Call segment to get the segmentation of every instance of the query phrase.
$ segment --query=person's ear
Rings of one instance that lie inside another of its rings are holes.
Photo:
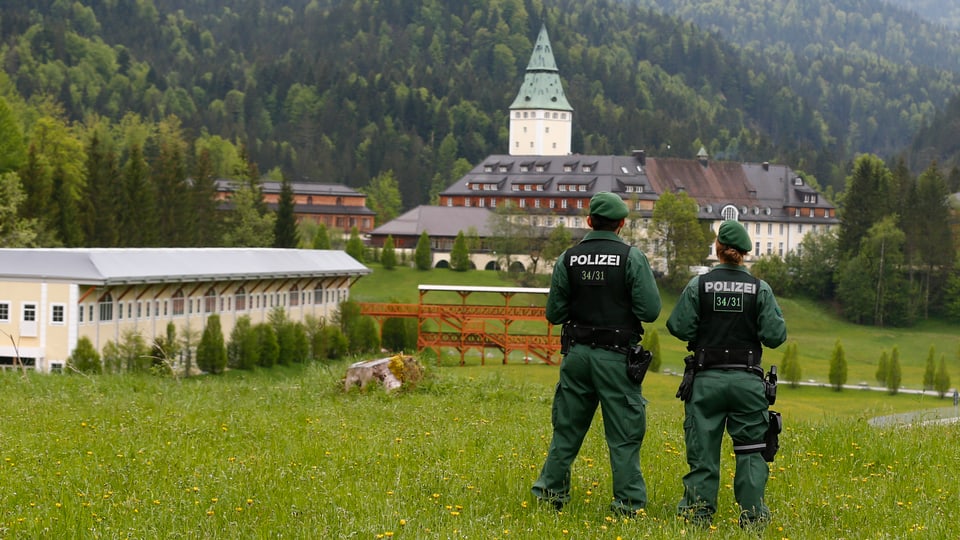
[[[587,222],[588,226],[592,229],[593,227],[592,218],[593,217],[588,215],[587,220]]]

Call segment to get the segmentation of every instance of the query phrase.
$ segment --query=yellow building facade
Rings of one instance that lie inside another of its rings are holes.
[[[148,343],[166,335],[168,322],[175,325],[178,336],[201,334],[210,314],[219,314],[225,341],[240,317],[248,316],[253,324],[267,321],[274,309],[282,308],[290,320],[304,321],[308,316],[327,320],[348,297],[351,284],[371,271],[342,251],[239,248],[163,249],[44,249],[0,250],[0,368],[25,367],[42,372],[61,371],[80,338],[87,337],[100,353],[108,342],[121,343],[128,334],[137,333]]]

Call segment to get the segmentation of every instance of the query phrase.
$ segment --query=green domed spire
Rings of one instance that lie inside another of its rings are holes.
[[[565,97],[559,73],[545,26],[542,26],[537,39],[526,70],[523,84],[510,109],[541,109],[567,111],[574,111]]]

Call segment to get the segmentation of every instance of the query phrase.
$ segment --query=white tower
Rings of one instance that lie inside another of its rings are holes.
[[[510,108],[510,155],[531,155],[540,156],[569,155],[571,150],[573,109],[565,97],[559,73],[549,40],[545,26],[542,26],[525,73],[524,81],[519,93]]]

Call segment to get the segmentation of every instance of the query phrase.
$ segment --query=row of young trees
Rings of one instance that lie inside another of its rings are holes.
[[[166,334],[148,344],[139,332],[129,330],[119,342],[110,341],[103,348],[103,354],[98,353],[88,338],[81,338],[67,363],[69,371],[89,373],[150,372],[161,374],[181,373],[188,377],[197,370],[211,374],[221,374],[228,368],[246,370],[310,362],[342,359],[349,355],[362,355],[378,352],[381,346],[394,351],[410,351],[416,347],[416,326],[411,319],[393,318],[386,320],[380,330],[373,318],[361,315],[358,304],[349,300],[342,303],[330,322],[310,316],[303,322],[290,320],[282,308],[273,309],[266,322],[253,324],[248,316],[239,317],[228,337],[223,335],[219,314],[209,315],[202,332],[187,329],[178,336],[174,323],[168,324]]]
[[[941,399],[951,387],[951,380],[948,372],[945,353],[940,355],[939,363],[935,362],[936,349],[931,345],[928,352],[922,383],[922,389],[926,391],[935,391]],[[899,348],[894,345],[889,354],[885,349],[878,360],[875,378],[878,384],[886,387],[891,394],[897,394],[902,386],[903,380]],[[847,372],[848,368],[845,351],[840,340],[837,340],[831,355],[828,380],[835,390],[840,391],[847,382]]]

